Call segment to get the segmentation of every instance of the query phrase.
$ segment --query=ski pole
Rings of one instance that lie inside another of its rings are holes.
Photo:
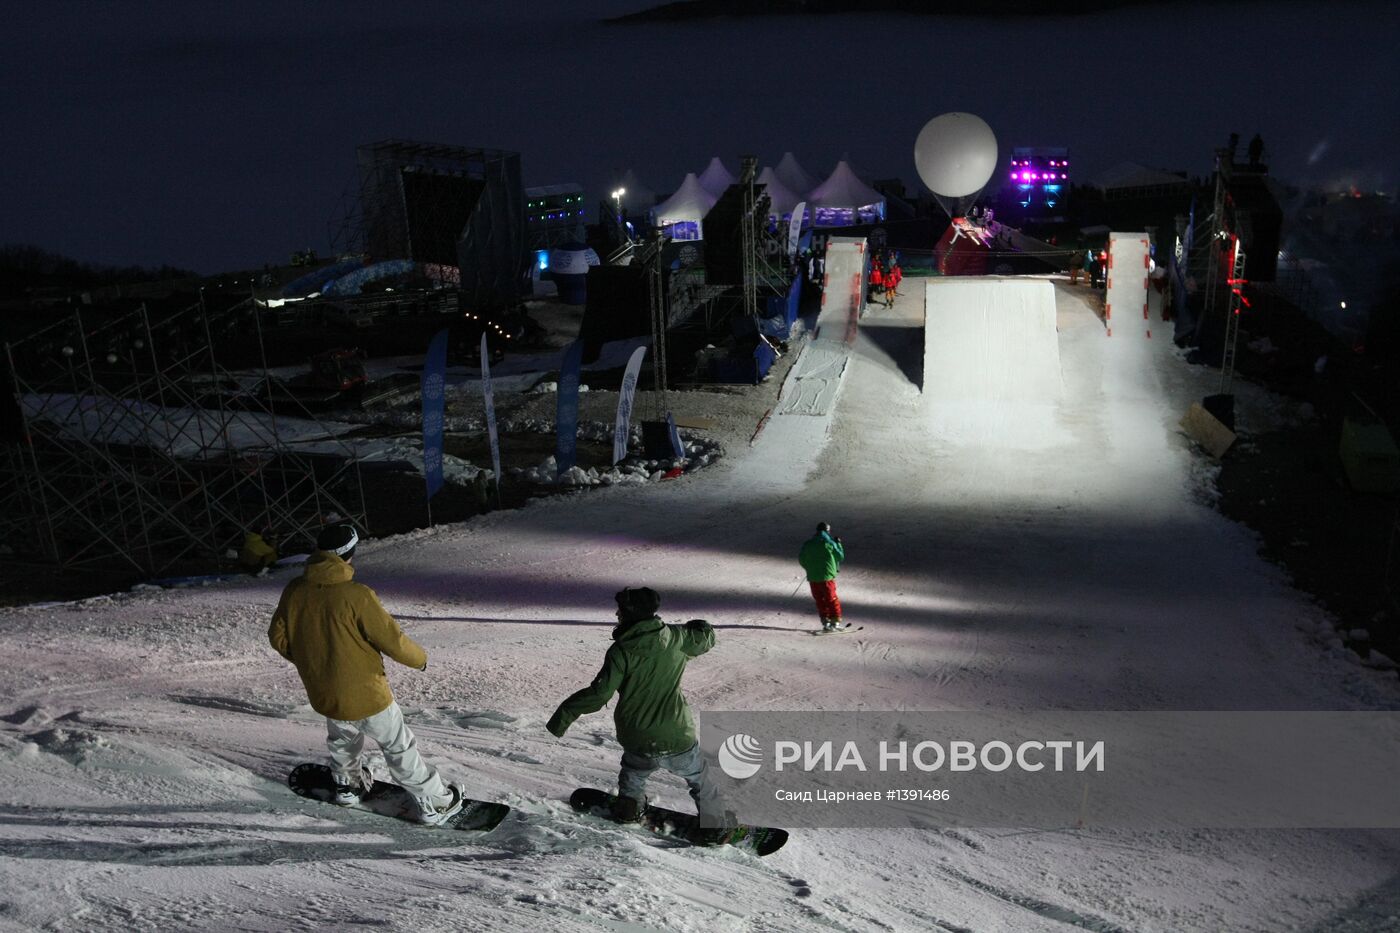
[[[800,576],[797,586],[793,591],[790,598],[795,597],[799,591],[801,587],[803,581]]]

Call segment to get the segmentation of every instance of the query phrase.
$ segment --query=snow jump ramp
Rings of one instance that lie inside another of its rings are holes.
[[[925,364],[925,401],[935,432],[951,442],[995,442],[1016,447],[1040,448],[1056,442],[1055,413],[1062,391],[1054,285],[1046,279],[978,277],[934,279],[926,287]]]

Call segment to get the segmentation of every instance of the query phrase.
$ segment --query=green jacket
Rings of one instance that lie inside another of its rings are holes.
[[[840,564],[844,559],[844,547],[826,532],[819,532],[802,544],[799,554],[799,562],[806,572],[808,582],[821,582],[834,579],[839,571]]]
[[[666,624],[655,617],[613,628],[613,644],[606,653],[603,666],[591,684],[562,701],[546,726],[554,736],[562,736],[577,717],[599,711],[616,692],[620,696],[614,714],[618,740],[625,750],[655,758],[684,752],[696,743],[696,722],[681,692],[680,683],[687,661],[708,651],[715,643],[714,629],[701,619],[682,625]]]
[[[423,669],[428,661],[424,649],[402,632],[370,587],[353,581],[353,568],[334,553],[318,550],[307,560],[302,576],[287,583],[267,634],[273,649],[296,666],[313,710],[332,719],[350,721],[365,719],[387,708],[393,699],[382,660],[383,654],[408,667]]]

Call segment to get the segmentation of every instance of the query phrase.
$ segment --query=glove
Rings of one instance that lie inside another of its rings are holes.
[[[685,622],[685,628],[699,632],[704,632],[712,628],[711,624],[702,619],[693,619]]]

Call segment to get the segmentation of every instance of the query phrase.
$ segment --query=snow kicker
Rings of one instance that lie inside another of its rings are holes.
[[[1041,402],[1060,398],[1062,388],[1053,283],[1042,279],[1002,279],[979,277],[973,279],[941,278],[930,281],[927,288],[925,345],[925,391],[932,401]]]

